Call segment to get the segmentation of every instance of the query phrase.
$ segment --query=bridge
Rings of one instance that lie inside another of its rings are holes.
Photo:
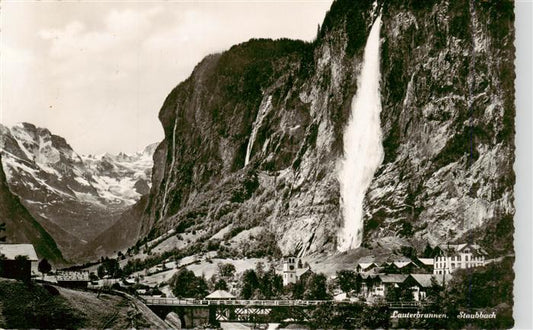
[[[263,324],[275,322],[280,323],[285,320],[291,320],[297,322],[306,322],[311,318],[311,313],[317,306],[330,304],[334,301],[324,300],[229,300],[186,299],[170,298],[142,297],[146,305],[162,318],[164,319],[168,313],[173,312],[179,315],[182,327],[192,327],[201,326],[206,324],[217,325],[221,322],[241,322],[259,324]]]
[[[190,299],[168,298],[153,297],[141,296],[146,305],[185,306],[219,306],[223,305],[238,306],[271,306],[269,307],[278,306],[314,306],[335,303],[339,303],[338,301],[328,300],[242,300],[228,299],[220,300],[198,299]]]
[[[145,304],[163,319],[168,313],[173,312],[179,315],[183,327],[194,327],[208,324],[217,325],[221,322],[240,322],[260,324],[269,323],[281,323],[288,320],[299,323],[306,323],[311,319],[313,311],[320,306],[335,305],[340,309],[353,310],[355,316],[360,305],[358,302],[325,300],[240,300],[229,299],[221,300],[164,298],[143,296],[141,297]],[[388,302],[390,309],[421,310],[428,304],[419,302]]]

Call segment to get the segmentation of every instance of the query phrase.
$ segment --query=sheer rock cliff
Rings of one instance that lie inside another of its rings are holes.
[[[201,231],[206,239],[226,228],[226,238],[255,227],[260,227],[274,237],[282,253],[303,255],[335,251],[337,232],[343,220],[340,210],[337,166],[343,152],[343,132],[350,114],[350,102],[356,91],[364,47],[371,26],[380,10],[382,14],[381,43],[381,125],[385,156],[364,199],[364,246],[394,248],[404,245],[433,244],[468,238],[483,240],[488,231],[502,230],[502,235],[512,235],[513,196],[514,126],[514,57],[513,4],[509,1],[386,1],[380,2],[337,0],[331,6],[314,42],[283,40],[251,40],[220,54],[210,55],[198,64],[189,78],[181,83],[168,95],[159,114],[166,136],[154,155],[153,183],[139,226],[141,235],[153,238],[175,228],[177,233],[192,230]]]

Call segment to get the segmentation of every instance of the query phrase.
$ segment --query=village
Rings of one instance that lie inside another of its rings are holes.
[[[37,280],[71,288],[99,290],[110,288],[127,291],[141,297],[215,299],[286,299],[328,300],[339,302],[364,302],[368,304],[384,301],[391,303],[400,301],[423,302],[431,295],[431,290],[436,286],[441,287],[451,280],[455,271],[483,266],[488,262],[487,253],[476,244],[462,243],[464,244],[450,244],[426,248],[422,256],[391,256],[385,259],[369,256],[362,258],[349,269],[343,269],[330,276],[314,271],[311,266],[300,258],[289,256],[273,262],[267,268],[261,260],[253,268],[238,272],[235,266],[230,262],[217,264],[217,272],[207,279],[204,274],[198,276],[188,269],[202,260],[198,256],[186,257],[178,262],[158,264],[150,270],[139,271],[127,274],[122,271],[118,262],[113,259],[105,259],[98,267],[96,272],[82,269],[74,270],[53,270],[46,259],[39,260],[32,244],[0,244],[0,276],[23,281]],[[143,280],[151,275],[166,272],[173,275],[158,283]],[[185,282],[196,283],[194,288],[188,291],[184,288],[192,286]]]

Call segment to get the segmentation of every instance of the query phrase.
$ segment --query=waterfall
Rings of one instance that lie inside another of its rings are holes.
[[[255,120],[253,124],[252,132],[250,138],[248,142],[246,153],[244,166],[248,165],[249,161],[251,157],[252,148],[256,138],[259,127],[260,128],[265,117],[268,109],[271,105],[272,96],[269,96],[266,100],[266,102],[262,102],[261,104]]]
[[[165,216],[168,210],[168,203],[167,198],[169,190],[169,182],[171,178],[171,175],[174,169],[175,164],[176,142],[176,136],[177,122],[179,121],[175,117],[173,129],[172,137],[171,158],[172,156],[171,163],[169,169],[169,170],[166,176],[164,193],[163,200],[162,199],[163,204],[161,209],[160,218],[161,219]]]
[[[341,197],[341,204],[344,222],[338,236],[338,251],[344,251],[356,248],[360,246],[363,234],[363,201],[367,190],[373,178],[375,172],[382,162],[384,155],[381,139],[382,139],[380,120],[381,105],[379,85],[380,79],[380,56],[379,52],[380,40],[381,13],[376,19],[372,27],[365,47],[362,68],[358,80],[358,88],[351,104],[351,115],[344,133],[344,156],[341,160],[338,175]]]

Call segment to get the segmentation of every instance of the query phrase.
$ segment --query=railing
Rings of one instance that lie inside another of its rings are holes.
[[[361,303],[359,302],[325,300],[244,300],[240,299],[238,300],[220,299],[216,300],[198,299],[161,298],[142,296],[141,299],[148,305],[186,306],[269,306],[314,306],[326,304],[344,304]],[[388,308],[421,308],[426,307],[429,303],[421,301],[414,301],[412,302],[387,302]]]
[[[183,306],[209,306],[214,305],[216,306],[221,305],[244,306],[313,306],[335,302],[330,300],[224,300],[190,299],[168,298],[142,297],[142,298],[147,305],[160,305]]]
[[[389,302],[387,303],[390,308],[420,308],[428,305],[430,304],[426,302],[415,301],[411,302]]]

